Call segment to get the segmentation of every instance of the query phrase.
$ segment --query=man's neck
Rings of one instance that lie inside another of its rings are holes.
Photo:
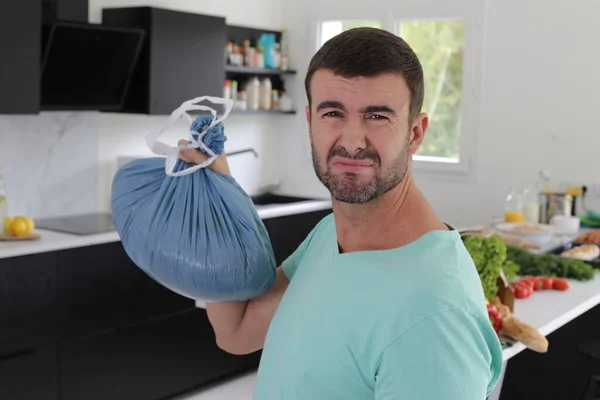
[[[354,204],[344,203],[334,200],[333,207],[338,242],[341,252],[347,253],[356,251],[375,250],[384,250],[399,247],[414,241],[429,231],[437,229],[447,229],[443,222],[439,219],[423,195],[413,182],[411,174],[407,173],[406,177],[398,186],[379,198],[364,204]]]

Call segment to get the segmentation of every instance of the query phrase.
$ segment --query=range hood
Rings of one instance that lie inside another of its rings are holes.
[[[84,22],[70,21],[54,21],[43,26],[42,33],[41,100],[41,110],[84,110],[117,111],[121,109],[133,75],[145,37],[145,30],[109,26]]]

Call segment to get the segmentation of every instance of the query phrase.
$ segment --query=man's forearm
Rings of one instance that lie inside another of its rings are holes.
[[[206,308],[209,320],[215,332],[217,343],[221,348],[228,351],[235,343],[238,332],[243,320],[248,305],[248,301],[242,301],[238,302],[222,302],[206,303]]]

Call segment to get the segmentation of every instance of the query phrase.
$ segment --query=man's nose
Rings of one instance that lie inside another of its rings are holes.
[[[339,145],[345,148],[350,155],[354,155],[367,147],[367,134],[366,127],[362,118],[363,117],[351,117],[353,118],[348,118],[347,123],[343,130],[342,135],[339,141]]]

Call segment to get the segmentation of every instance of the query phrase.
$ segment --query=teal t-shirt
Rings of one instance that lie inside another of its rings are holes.
[[[290,282],[269,328],[260,364],[253,400],[484,400],[497,383],[502,369],[502,351],[500,343],[488,319],[483,292],[474,264],[456,231],[431,231],[410,244],[392,250],[339,253],[334,221],[332,213],[320,222],[292,256],[283,263],[282,267]]]

